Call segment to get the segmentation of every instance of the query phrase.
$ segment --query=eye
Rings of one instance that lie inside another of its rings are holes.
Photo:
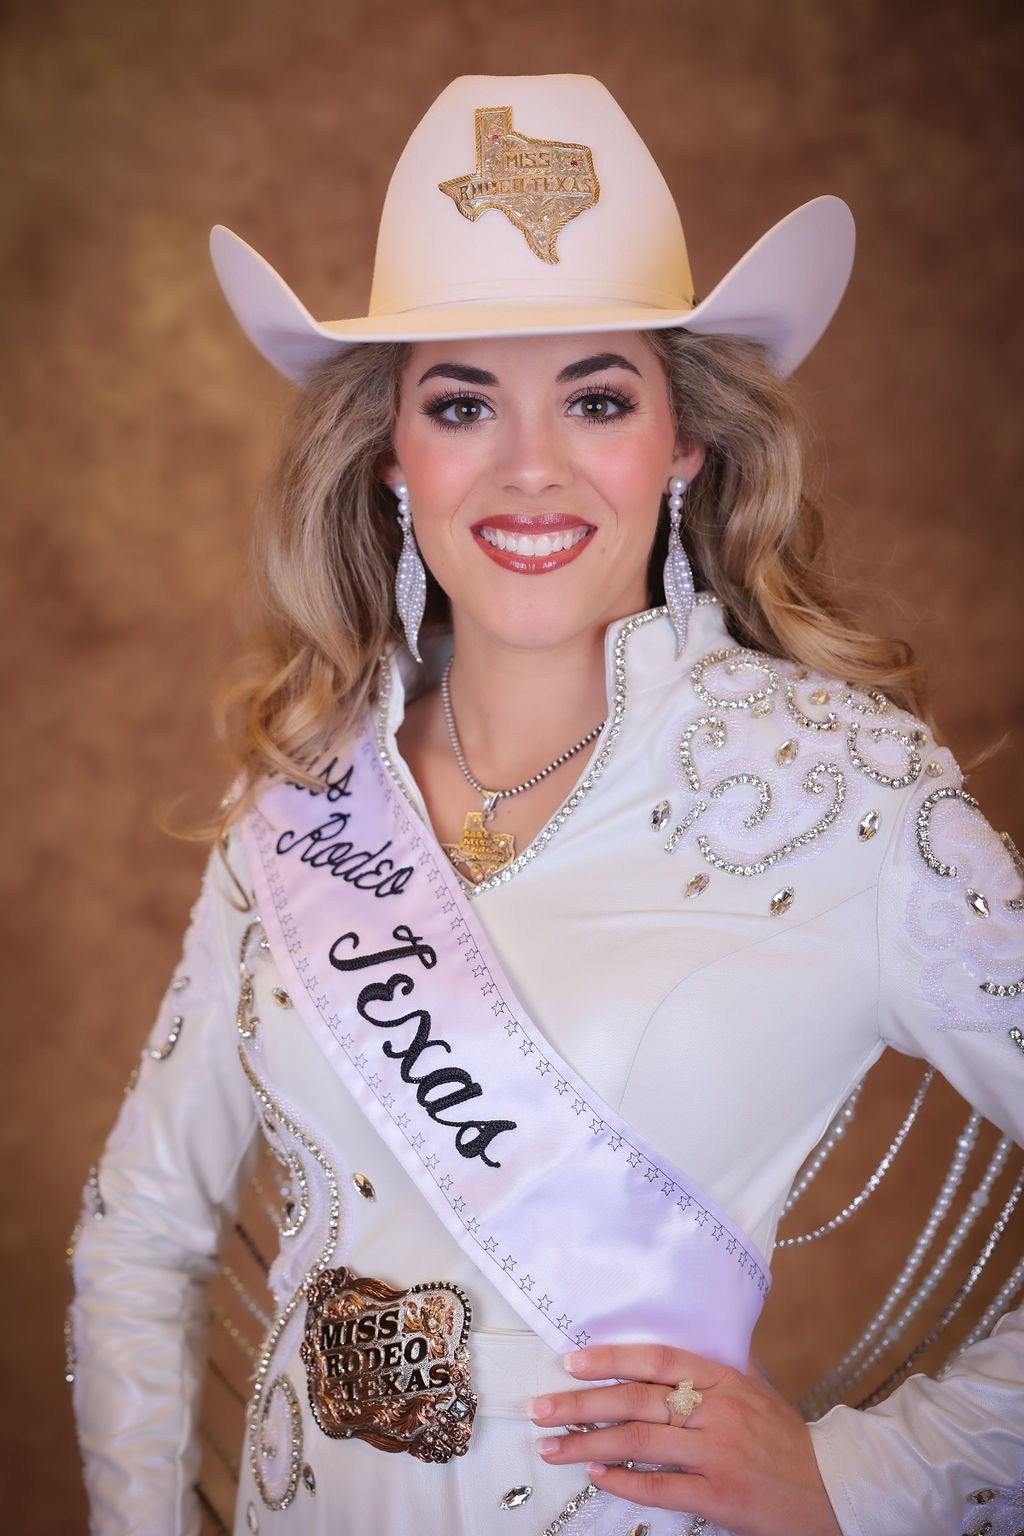
[[[461,394],[449,394],[426,401],[421,408],[424,414],[436,421],[438,425],[448,429],[473,426],[482,421],[490,418],[494,413],[490,406],[480,398]]]
[[[628,414],[635,409],[635,402],[628,396],[612,390],[591,391],[574,398],[569,404],[568,413],[592,422],[606,422]]]

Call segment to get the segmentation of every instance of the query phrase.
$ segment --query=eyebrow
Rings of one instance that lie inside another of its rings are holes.
[[[617,367],[628,370],[641,377],[640,370],[620,354],[605,352],[581,359],[568,365],[558,373],[556,383],[568,383],[584,378],[594,373]],[[493,387],[498,385],[499,381],[495,375],[485,370],[454,362],[443,362],[430,366],[417,382],[422,385],[431,379],[444,377],[468,384]]]
[[[557,376],[556,382],[561,383],[572,382],[594,373],[614,367],[626,369],[641,377],[640,371],[635,365],[619,354],[608,352],[598,354],[582,359],[563,368]]]
[[[451,362],[443,362],[431,366],[417,382],[421,385],[435,377],[448,377],[461,382],[483,386],[495,386],[499,383],[497,377],[488,371],[462,364]]]

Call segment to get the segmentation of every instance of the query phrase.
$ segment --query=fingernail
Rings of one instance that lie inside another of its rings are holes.
[[[585,1364],[585,1354],[581,1351],[576,1351],[570,1353],[563,1357],[563,1364],[566,1370],[571,1374],[575,1374],[583,1369]]]
[[[607,1470],[607,1465],[597,1462],[587,1463],[585,1470],[588,1477],[591,1481],[598,1477],[602,1476]]]
[[[541,1456],[548,1456],[554,1454],[558,1449],[560,1442],[560,1437],[545,1437],[540,1439],[536,1443],[536,1449]]]
[[[527,1415],[532,1419],[544,1419],[550,1416],[553,1410],[553,1402],[551,1398],[545,1397],[539,1397],[527,1402]]]

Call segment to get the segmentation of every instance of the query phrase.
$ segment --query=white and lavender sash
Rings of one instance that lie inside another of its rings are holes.
[[[757,1248],[725,1214],[616,1115],[553,1050],[519,1005],[445,855],[393,784],[368,731],[344,768],[336,759],[324,769],[322,794],[284,783],[271,788],[243,824],[259,907],[273,955],[299,1012],[350,1093],[463,1250],[536,1334],[556,1352],[588,1343],[654,1341],[687,1348],[742,1369],[769,1281]]]

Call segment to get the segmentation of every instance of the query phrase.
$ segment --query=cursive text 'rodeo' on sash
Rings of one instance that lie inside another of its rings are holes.
[[[333,811],[320,825],[300,834],[293,829],[282,832],[277,841],[276,850],[279,855],[297,853],[302,862],[314,868],[323,868],[358,889],[371,891],[378,898],[401,895],[414,872],[410,866],[395,867],[395,860],[386,855],[393,843],[388,839],[374,851],[359,848],[357,843],[343,835],[351,818],[350,810]],[[325,783],[324,795],[331,804],[350,797],[354,765],[350,765],[340,776],[333,778],[338,761],[335,756],[317,776]],[[301,791],[307,787],[293,784],[288,787]]]

